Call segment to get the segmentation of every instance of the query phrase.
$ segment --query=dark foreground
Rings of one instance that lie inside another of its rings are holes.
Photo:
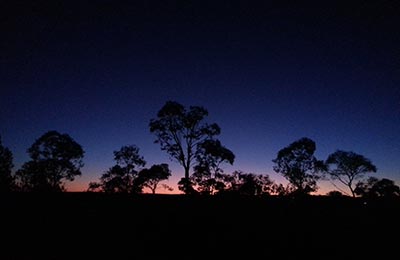
[[[0,195],[1,211],[1,246],[0,259],[162,259],[197,259],[201,258],[242,259],[269,259],[277,256],[281,258],[293,257],[297,259],[305,256],[314,259],[373,256],[398,256],[400,223],[400,200],[387,200],[365,201],[360,199],[316,197],[306,199],[222,197],[190,197],[175,195],[156,195],[128,196],[87,193],[65,193],[61,194],[16,194]]]

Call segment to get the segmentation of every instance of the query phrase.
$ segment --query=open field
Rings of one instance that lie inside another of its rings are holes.
[[[361,199],[318,197],[299,199],[269,197],[265,198],[221,197],[191,197],[179,195],[151,195],[129,196],[88,193],[33,194],[21,193],[17,194],[0,195],[3,242],[0,259],[67,259],[108,257],[114,259],[155,258],[185,258],[219,256],[230,257],[242,256],[246,259],[252,259],[256,256],[266,258],[273,255],[318,258],[377,254],[381,256],[393,254],[398,255],[400,223],[400,200],[365,201]]]

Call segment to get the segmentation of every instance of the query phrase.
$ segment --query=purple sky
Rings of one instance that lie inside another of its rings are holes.
[[[246,1],[182,1],[134,1],[130,4],[113,1],[77,2],[36,1],[2,6],[0,52],[0,109],[0,133],[4,144],[14,152],[16,168],[29,159],[25,150],[41,135],[50,129],[70,134],[86,151],[82,176],[73,183],[74,190],[86,189],[88,182],[97,180],[103,172],[114,164],[112,152],[123,145],[136,144],[149,165],[168,162],[174,174],[169,183],[173,186],[183,175],[183,170],[153,143],[155,138],[149,132],[148,123],[167,100],[174,100],[186,105],[200,105],[209,110],[208,122],[217,122],[222,128],[221,141],[236,154],[236,164],[225,168],[226,172],[237,170],[269,175],[279,183],[284,180],[272,171],[272,161],[280,149],[302,137],[309,137],[317,143],[317,158],[324,159],[337,149],[353,151],[369,158],[378,168],[377,176],[400,181],[400,109],[399,60],[400,54],[399,5],[398,1],[344,1],[333,4],[314,2],[286,4],[282,1],[267,1],[250,3]],[[332,188],[326,183],[321,183],[326,191]]]

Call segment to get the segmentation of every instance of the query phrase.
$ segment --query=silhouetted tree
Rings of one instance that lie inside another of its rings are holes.
[[[171,191],[175,190],[170,186],[166,184],[162,183],[164,184],[161,184],[161,187],[166,190]]]
[[[109,193],[138,193],[142,192],[142,186],[138,180],[139,174],[138,167],[143,167],[146,163],[143,157],[139,153],[139,148],[133,144],[128,146],[124,146],[118,151],[114,151],[114,159],[117,164],[113,166],[106,172],[100,177],[100,183],[96,183],[94,182],[90,183],[89,190],[94,191],[103,191]]]
[[[271,190],[271,194],[279,196],[287,196],[291,194],[293,194],[294,190],[293,186],[289,185],[285,186],[282,184],[278,184],[274,183],[272,186]]]
[[[223,163],[228,163],[233,164],[235,156],[232,151],[221,145],[220,141],[216,140],[207,140],[199,145],[200,150],[199,151],[196,158],[198,164],[194,167],[194,171],[191,177],[192,182],[196,186],[198,191],[202,194],[206,194],[210,195],[222,190],[225,188],[224,180],[223,171],[220,166]]]
[[[14,188],[14,177],[12,174],[13,162],[13,156],[11,151],[6,147],[5,148],[2,144],[1,137],[0,135],[0,192],[8,192],[13,190]]]
[[[154,165],[149,169],[144,169],[139,172],[139,180],[138,180],[141,186],[149,188],[152,192],[155,195],[156,191],[158,185],[161,181],[166,180],[171,176],[171,172],[169,168],[168,164],[160,164],[158,165]]]
[[[76,142],[67,134],[61,134],[56,131],[49,131],[36,140],[32,146],[28,150],[31,160],[25,163],[20,170],[17,171],[16,176],[19,187],[24,191],[64,191],[64,181],[72,181],[76,178],[74,177],[82,175],[80,169],[83,165],[82,159],[84,155],[84,151],[81,146],[81,145]]]
[[[88,185],[87,193],[88,192],[99,192],[103,191],[101,184],[97,182],[90,182]]]
[[[231,174],[225,176],[226,187],[225,192],[236,194],[251,196],[269,195],[274,192],[274,182],[270,179],[268,175],[259,175],[252,173],[244,173],[240,171],[236,171]]]
[[[400,196],[400,187],[395,184],[393,180],[387,179],[386,178],[380,179],[374,177],[370,177],[366,182],[361,182],[361,181],[356,184],[356,188],[354,189],[354,193],[359,196],[372,198],[377,197],[396,197]]]
[[[325,167],[323,161],[317,160],[314,154],[316,147],[315,143],[313,140],[304,137],[292,143],[287,147],[284,148],[279,151],[277,157],[272,161],[276,164],[273,168],[275,172],[282,174],[289,182],[293,186],[295,194],[308,194],[317,190],[317,181],[322,177],[318,174],[325,170]]]
[[[337,151],[329,155],[326,161],[327,168],[327,172],[333,180],[337,180],[349,188],[353,197],[356,195],[354,191],[353,184],[356,179],[361,179],[366,173],[373,172],[377,171],[375,164],[374,166],[371,161],[363,156],[353,152],[350,152],[338,150]]]
[[[158,138],[155,142],[160,144],[161,149],[165,151],[184,168],[184,180],[180,180],[181,188],[184,192],[190,192],[194,189],[188,187],[187,185],[191,185],[190,176],[190,170],[193,165],[200,150],[200,146],[204,141],[209,140],[220,134],[220,127],[216,124],[208,124],[203,122],[208,113],[208,112],[205,108],[197,106],[190,106],[188,110],[182,105],[176,102],[168,101],[159,111],[156,119],[152,119],[149,124],[150,132],[155,134]]]
[[[198,191],[193,187],[194,185],[190,178],[181,178],[178,183],[178,189],[186,194],[191,195],[199,194],[198,193]]]
[[[339,191],[333,190],[335,191],[329,191],[326,195],[326,196],[333,197],[342,197],[346,195],[344,195]]]

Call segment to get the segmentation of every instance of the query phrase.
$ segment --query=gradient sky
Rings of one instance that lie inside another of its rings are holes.
[[[70,190],[85,190],[89,181],[96,181],[102,173],[114,164],[112,152],[123,145],[136,144],[149,165],[168,162],[173,172],[170,182],[173,187],[184,171],[153,143],[155,137],[149,133],[148,123],[168,99],[184,104],[205,106],[210,115],[207,121],[218,123],[222,129],[220,140],[237,155],[235,165],[224,168],[227,173],[237,170],[269,175],[278,182],[283,182],[283,178],[273,172],[271,161],[280,149],[302,137],[309,137],[317,143],[317,158],[324,159],[337,149],[357,152],[372,160],[378,168],[377,177],[388,178],[400,183],[400,31],[398,27],[400,9],[398,1],[347,1],[331,3],[320,1],[302,3],[278,1],[208,1],[133,1],[129,4],[116,1],[29,1],[15,4],[1,4],[0,33],[0,133],[4,145],[10,148],[14,154],[16,169],[28,159],[26,149],[41,135],[50,130],[70,134],[86,151],[82,176],[68,186]],[[333,188],[326,182],[321,184],[323,193]]]

